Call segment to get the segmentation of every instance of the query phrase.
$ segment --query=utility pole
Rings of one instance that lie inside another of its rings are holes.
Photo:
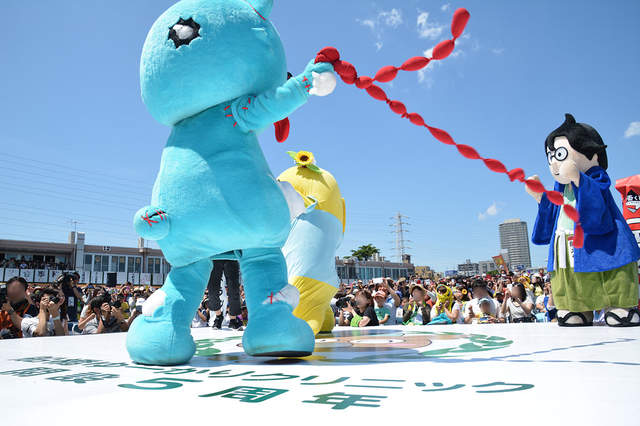
[[[79,222],[77,220],[73,219],[69,219],[69,223],[73,228],[73,232],[69,239],[69,243],[73,245],[72,255],[71,264],[73,269],[76,269],[76,260],[77,254],[76,256],[77,248],[77,226]]]
[[[408,242],[412,241],[405,239],[405,233],[410,232],[404,227],[410,225],[409,223],[404,221],[403,219],[409,219],[408,217],[403,215],[399,212],[392,218],[395,222],[391,225],[394,229],[391,231],[395,236],[395,250],[396,252],[395,257],[397,257],[399,262],[402,262],[406,253],[406,250],[412,248],[405,245]]]
[[[73,226],[73,230],[76,235],[77,233],[77,226],[79,222],[77,220],[73,219],[69,219],[69,222],[70,226]]]

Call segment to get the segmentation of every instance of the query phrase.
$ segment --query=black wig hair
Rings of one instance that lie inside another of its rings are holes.
[[[606,146],[598,132],[592,127],[583,123],[576,123],[575,119],[572,115],[567,113],[563,124],[548,135],[545,142],[545,155],[547,149],[552,151],[555,150],[554,142],[555,138],[563,136],[567,138],[570,146],[578,152],[584,155],[590,160],[598,153],[598,160],[599,166],[606,170],[608,166],[606,150]]]

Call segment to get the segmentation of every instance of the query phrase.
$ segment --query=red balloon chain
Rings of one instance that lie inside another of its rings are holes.
[[[511,181],[521,181],[533,192],[546,194],[550,202],[563,208],[566,215],[576,223],[573,243],[576,248],[583,248],[584,238],[584,233],[581,225],[578,211],[570,205],[564,203],[563,194],[557,191],[547,190],[539,181],[532,179],[525,179],[525,171],[520,168],[509,170],[499,160],[483,157],[471,146],[456,143],[454,139],[444,130],[429,126],[418,113],[408,113],[405,105],[399,101],[389,99],[382,88],[374,84],[374,82],[386,83],[395,79],[399,71],[415,71],[425,68],[432,60],[441,60],[449,56],[453,52],[456,40],[462,35],[470,16],[469,12],[465,8],[460,8],[454,12],[451,28],[452,39],[442,41],[435,46],[431,58],[416,56],[405,61],[400,67],[386,66],[380,69],[373,78],[365,76],[358,76],[356,69],[351,63],[341,60],[339,51],[332,47],[326,47],[317,54],[315,62],[328,62],[332,64],[335,71],[345,83],[364,89],[374,99],[386,102],[391,111],[410,121],[414,125],[426,127],[434,138],[445,144],[455,146],[460,154],[468,159],[481,160],[492,171],[506,174]]]

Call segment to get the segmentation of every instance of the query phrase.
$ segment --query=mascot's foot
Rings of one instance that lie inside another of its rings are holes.
[[[316,335],[322,332],[330,332],[333,328],[335,324],[335,318],[330,306],[330,302],[338,289],[326,283],[307,277],[297,277],[293,280],[292,285],[297,288],[300,294],[299,302],[295,307],[293,314],[297,317],[306,321]]]
[[[142,307],[142,314],[134,320],[127,334],[127,349],[133,361],[143,364],[162,365],[174,365],[187,363],[195,353],[195,344],[190,332],[191,322],[200,303],[212,268],[212,263],[209,259],[205,259],[186,266],[172,268],[162,288],[157,290],[147,299]]]
[[[139,316],[134,321],[127,334],[127,349],[132,360],[137,363],[151,365],[176,365],[188,363],[195,353],[196,348],[189,328],[178,328],[170,322],[155,320],[151,317]]]
[[[636,307],[632,308],[607,308],[605,315],[605,321],[608,326],[613,327],[632,327],[640,325],[640,310]]]
[[[306,322],[292,315],[290,306],[281,302],[263,306],[256,312],[250,313],[249,322],[243,336],[242,342],[245,352],[252,356],[277,357],[304,357],[312,354],[315,343],[315,337],[313,332]]]
[[[572,312],[565,310],[558,310],[557,316],[558,318],[558,325],[565,327],[572,327],[593,326],[593,311],[583,312]]]

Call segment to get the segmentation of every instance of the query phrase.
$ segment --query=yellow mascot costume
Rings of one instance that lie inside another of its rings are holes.
[[[313,154],[307,151],[287,152],[295,161],[297,165],[284,171],[278,178],[289,203],[292,217],[291,231],[283,249],[283,253],[286,259],[289,283],[300,291],[300,301],[293,314],[307,322],[316,334],[331,331],[335,324],[335,317],[329,303],[337,291],[339,281],[335,266],[335,254],[342,241],[345,227],[345,204],[336,181],[330,173],[316,166]]]

